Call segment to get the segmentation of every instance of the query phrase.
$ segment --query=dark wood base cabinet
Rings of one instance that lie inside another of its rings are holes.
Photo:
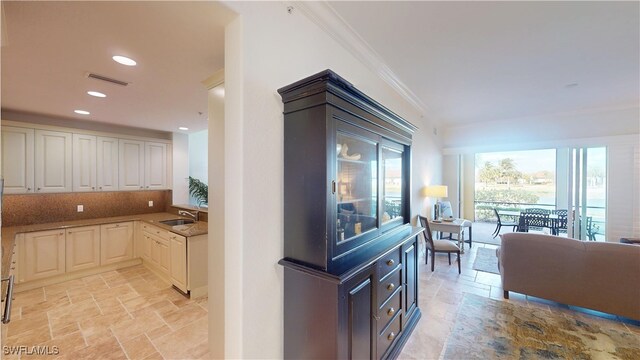
[[[419,227],[395,247],[341,277],[337,277],[284,260],[280,262],[284,267],[285,288],[284,353],[286,359],[392,359],[397,357],[421,315],[417,302],[417,253]]]
[[[411,140],[415,127],[364,94],[329,69],[278,90],[284,101],[284,258],[279,262],[284,268],[284,357],[288,359],[395,359],[422,315],[418,306],[418,235],[422,229],[410,226]]]

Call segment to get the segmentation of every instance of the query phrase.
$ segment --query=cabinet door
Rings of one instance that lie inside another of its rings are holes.
[[[375,310],[373,305],[374,281],[372,271],[370,268],[352,280],[348,281],[345,285],[348,311],[348,344],[349,354],[348,358],[353,359],[371,359],[374,357],[375,331],[375,323],[372,315]]]
[[[153,241],[151,237],[148,233],[144,233],[143,235],[142,254],[142,258],[148,261],[151,261],[151,252]]]
[[[66,234],[66,271],[68,272],[101,266],[100,265],[100,226],[89,226],[83,227],[67,229]]]
[[[158,239],[159,259],[159,266],[162,271],[167,274],[170,274],[170,270],[171,262],[170,255],[169,242],[165,239]]]
[[[114,191],[118,190],[118,165],[119,141],[117,138],[103,137],[97,137],[97,155],[96,159],[97,173],[97,188],[101,191]]]
[[[96,191],[96,136],[77,134],[73,134],[73,191],[77,192],[88,191]]]
[[[133,258],[133,223],[128,222],[113,224],[101,225],[101,248],[100,261],[101,265],[115,263]]]
[[[161,143],[145,142],[145,189],[163,189],[167,188],[167,144]]]
[[[28,281],[53,276],[65,273],[65,232],[62,230],[51,230],[49,231],[26,233],[24,237],[24,247],[21,251],[22,257],[22,268],[24,277],[24,281]]]
[[[1,131],[2,135],[1,139],[2,145],[2,174],[4,178],[4,191],[6,194],[29,193],[33,191],[34,187],[34,130],[24,128],[3,126]]]
[[[170,275],[173,285],[174,285],[185,293],[188,291],[187,284],[187,265],[186,261],[187,257],[187,241],[185,237],[178,235],[171,235],[169,240],[170,266]]]
[[[118,188],[121,190],[143,190],[145,181],[144,174],[144,142],[140,141],[124,139],[119,139],[119,179]]]
[[[413,241],[404,245],[403,246],[403,274],[404,296],[404,315],[403,320],[408,320],[411,314],[417,307],[417,291],[418,287],[417,283],[418,281],[417,260],[418,256],[417,247],[417,241]]]
[[[35,180],[36,192],[72,192],[72,134],[70,133],[42,130],[35,130]]]

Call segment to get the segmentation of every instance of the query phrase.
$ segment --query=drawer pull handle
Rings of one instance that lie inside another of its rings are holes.
[[[392,259],[390,259],[385,263],[389,266],[391,266],[395,264],[395,261]]]
[[[395,313],[395,310],[392,306],[387,312],[388,315],[391,316]]]
[[[395,288],[395,284],[394,283],[390,283],[387,287],[387,289],[391,291],[392,290]]]
[[[396,334],[393,332],[392,332],[388,335],[387,339],[390,341],[391,341],[395,338]]]

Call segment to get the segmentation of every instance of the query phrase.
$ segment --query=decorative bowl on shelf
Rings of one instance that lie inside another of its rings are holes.
[[[456,220],[453,218],[444,218],[443,220],[446,222],[452,222]]]

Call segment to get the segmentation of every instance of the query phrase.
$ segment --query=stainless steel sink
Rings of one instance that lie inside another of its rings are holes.
[[[171,219],[169,220],[159,221],[160,223],[171,226],[183,225],[190,224],[194,223],[196,221],[189,219]]]

